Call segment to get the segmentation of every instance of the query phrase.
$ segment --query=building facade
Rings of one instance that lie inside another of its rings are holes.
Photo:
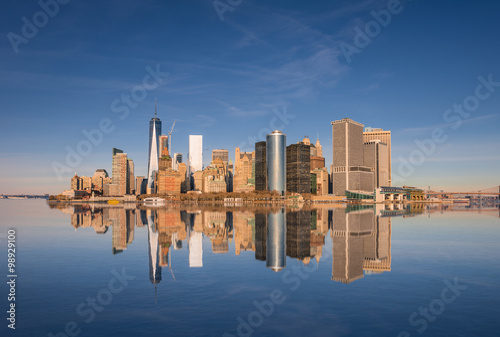
[[[227,165],[228,163],[229,158],[228,155],[228,150],[222,149],[214,149],[216,150],[212,150],[212,162],[216,159],[221,159],[221,161]]]
[[[203,167],[203,135],[189,135],[189,145],[188,162],[188,166],[189,174],[193,174],[197,171],[202,171]]]
[[[267,190],[267,176],[266,153],[266,142],[262,141],[255,144],[255,189],[261,191]]]
[[[311,193],[311,177],[310,173],[311,169],[310,162],[310,145],[303,143],[299,143],[297,144],[292,144],[286,148],[286,183],[288,192],[303,193]]]
[[[383,143],[378,140],[370,141],[364,144],[364,165],[368,167],[372,170],[374,177],[374,184],[375,188],[383,186],[389,186],[388,148],[387,144]]]
[[[380,128],[375,128],[367,127],[363,133],[363,142],[366,143],[371,141],[378,140],[383,143],[387,144],[388,157],[388,161],[387,165],[389,169],[388,186],[392,186],[391,151],[391,131],[385,131]]]
[[[286,182],[286,135],[280,131],[276,130],[266,136],[266,153],[267,175],[267,185],[269,191],[276,191],[282,195],[285,195],[287,183]]]
[[[128,161],[127,154],[122,152],[124,151],[119,149],[113,148],[112,153],[113,153],[112,160],[112,182],[116,187],[116,195],[121,196],[127,194],[127,188],[129,183],[128,181],[129,177],[128,172]]]
[[[373,193],[374,189],[373,182],[373,173],[370,168],[363,165],[364,158],[363,151],[363,129],[364,125],[347,118],[332,122],[332,156],[333,162],[331,176],[332,174],[333,194],[339,196],[345,195],[347,191],[363,191]]]

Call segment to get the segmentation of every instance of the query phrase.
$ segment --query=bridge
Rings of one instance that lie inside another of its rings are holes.
[[[451,191],[439,191],[441,192],[433,191],[425,191],[425,194],[432,196],[453,195],[462,195],[471,196],[475,195],[480,196],[486,195],[493,196],[500,196],[500,186],[496,186],[490,188],[474,191],[461,192]]]

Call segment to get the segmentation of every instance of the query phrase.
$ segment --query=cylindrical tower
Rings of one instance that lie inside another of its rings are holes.
[[[276,130],[266,136],[266,153],[267,175],[268,190],[271,191],[276,190],[283,196],[285,195],[286,187],[286,135],[278,130]]]
[[[268,230],[267,234],[266,263],[266,267],[271,268],[273,271],[278,272],[282,270],[286,265],[286,223],[285,210],[283,209],[276,213],[268,213],[267,218],[268,223],[267,230]]]

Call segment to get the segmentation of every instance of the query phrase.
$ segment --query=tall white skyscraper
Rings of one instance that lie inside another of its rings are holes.
[[[151,143],[150,151],[149,166],[148,179],[147,192],[148,194],[155,193],[154,183],[155,175],[158,170],[158,146],[157,129],[156,124],[153,124],[151,138],[150,137]]]
[[[201,171],[203,168],[203,157],[202,159],[203,151],[203,144],[202,135],[189,135],[189,146],[188,161],[188,165],[189,173],[191,174],[197,171]]]

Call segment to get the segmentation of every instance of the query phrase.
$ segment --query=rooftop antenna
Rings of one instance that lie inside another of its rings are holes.
[[[157,117],[157,100],[155,96],[155,120]]]
[[[319,140],[319,132],[317,132],[317,140]]]

